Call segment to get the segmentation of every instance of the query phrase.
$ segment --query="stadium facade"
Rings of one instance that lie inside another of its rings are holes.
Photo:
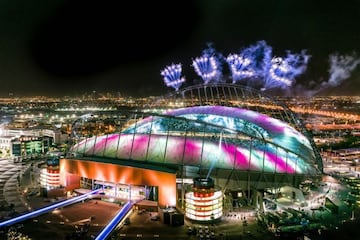
[[[254,89],[238,85],[217,83],[204,85],[193,86],[157,99],[146,109],[141,109],[132,112],[127,125],[119,132],[78,140],[71,149],[69,157],[61,160],[60,165],[62,184],[71,190],[87,183],[89,188],[93,188],[106,185],[116,198],[127,193],[130,198],[135,196],[154,199],[161,206],[177,206],[183,208],[198,208],[188,204],[194,200],[186,199],[186,194],[193,189],[193,179],[213,179],[215,189],[210,190],[213,194],[219,192],[224,196],[236,191],[236,197],[245,199],[247,203],[258,204],[264,191],[270,188],[279,188],[285,185],[298,186],[303,180],[319,176],[322,172],[322,160],[311,137],[299,118],[284,104]],[[211,195],[196,195],[200,200]],[[200,221],[205,207],[200,207],[200,216]],[[168,110],[161,110],[164,106],[168,106]],[[189,213],[188,217],[198,219]],[[225,199],[219,202],[226,205]]]

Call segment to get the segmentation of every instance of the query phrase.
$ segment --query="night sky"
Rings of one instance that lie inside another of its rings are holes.
[[[347,94],[360,95],[360,65],[338,87],[328,87],[321,92],[318,87],[329,79],[329,55],[336,53],[342,55],[350,54],[356,58],[360,55],[360,0],[332,1],[322,1],[306,0],[299,1],[221,0],[168,1],[62,1],[58,0],[44,1],[13,0],[0,2],[0,77],[1,81],[0,96],[5,98],[11,92],[13,96],[36,95],[59,96],[81,94],[94,91],[101,92],[109,91],[118,92],[125,96],[147,96],[164,94],[173,90],[164,85],[160,72],[164,67],[173,63],[182,63],[184,75],[189,86],[197,77],[191,65],[192,58],[199,57],[209,42],[218,51],[225,55],[235,52],[258,41],[263,40],[273,48],[273,53],[282,56],[287,49],[296,52],[306,49],[311,58],[309,62],[307,72],[295,79],[303,91],[317,89],[316,94]]]

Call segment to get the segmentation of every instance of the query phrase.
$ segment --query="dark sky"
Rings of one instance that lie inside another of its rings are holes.
[[[124,95],[143,96],[163,94],[173,90],[164,86],[160,72],[164,67],[173,63],[182,63],[185,76],[189,83],[197,77],[190,65],[193,58],[201,55],[208,42],[212,42],[215,49],[225,55],[239,50],[263,39],[272,47],[275,54],[283,55],[287,49],[296,52],[305,49],[311,56],[307,72],[296,81],[310,87],[328,80],[328,56],[333,53],[344,54],[360,53],[360,1],[356,0],[315,1],[311,0],[292,1],[276,0],[204,0],[182,1],[68,1],[53,0],[49,1],[8,0],[0,2],[0,77],[1,81],[0,96],[7,96],[10,92],[17,96],[26,95],[54,95],[58,96],[80,94],[93,91],[104,91],[119,92]],[[358,67],[340,87],[327,89],[327,93],[342,94],[346,93],[357,94],[359,89],[353,88],[360,83],[360,71]]]

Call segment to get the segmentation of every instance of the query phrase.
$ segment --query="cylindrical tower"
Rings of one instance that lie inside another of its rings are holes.
[[[41,187],[47,190],[55,189],[60,187],[60,172],[59,159],[59,158],[55,157],[47,159],[47,167],[40,170],[40,183]]]
[[[185,195],[185,211],[186,217],[192,220],[199,221],[213,221],[218,219],[222,217],[223,211],[223,203],[222,205],[223,198],[221,190],[216,190],[213,179],[209,178],[195,178],[192,190]]]

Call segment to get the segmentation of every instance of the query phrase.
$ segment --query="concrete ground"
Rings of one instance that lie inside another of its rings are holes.
[[[47,239],[58,240],[71,239],[92,239],[92,235],[96,237],[111,220],[121,208],[118,204],[111,203],[97,200],[86,200],[88,201],[82,202],[59,209],[53,211],[26,221],[20,224],[15,225],[14,227],[19,229],[17,231],[22,233],[28,236],[32,239],[40,239],[38,240]],[[87,224],[88,224],[86,232],[81,238],[74,234],[79,230]]]
[[[211,224],[201,224],[185,219],[185,224],[181,226],[172,226],[161,222],[160,220],[156,221],[151,220],[151,216],[158,213],[148,212],[140,213],[135,211],[130,217],[130,224],[124,226],[114,235],[113,239],[180,239],[178,240],[187,239],[193,239],[191,240],[200,239],[246,239],[260,239],[267,240],[274,239],[274,237],[266,231],[263,230],[263,227],[258,225],[254,217],[248,216],[246,219],[246,224],[244,224],[242,218],[247,215],[240,211],[225,215],[219,222]],[[189,227],[197,229],[196,233],[188,231]]]
[[[276,239],[274,235],[266,231],[263,226],[259,226],[253,216],[247,211],[235,211],[224,214],[220,222],[206,225],[193,222],[185,219],[185,225],[175,227],[165,224],[160,221],[154,221],[150,219],[155,213],[146,212],[141,214],[134,212],[130,217],[130,224],[122,226],[113,236],[112,239],[206,239],[209,234],[205,233],[205,227],[208,227],[208,233],[213,233],[214,239],[261,239],[265,240]],[[17,230],[29,236],[33,239],[50,239],[54,240],[61,239],[92,239],[91,236],[96,236],[120,209],[118,204],[101,201],[90,200],[51,212],[15,226]],[[48,205],[54,203],[50,201],[45,201],[38,193],[28,197],[22,191],[26,189],[30,191],[34,184],[31,177],[31,172],[27,170],[28,166],[20,164],[11,164],[4,162],[0,164],[0,200],[14,204],[14,210],[20,213]],[[355,213],[356,220],[347,222],[334,230],[325,232],[320,236],[316,236],[311,240],[324,239],[349,239],[345,233],[352,233],[351,236],[359,235],[358,231],[360,212]],[[75,236],[69,237],[83,226],[85,223],[89,223],[88,233],[80,238]],[[17,186],[17,175],[25,173],[22,177],[20,189]],[[188,233],[189,227],[198,229],[196,234]],[[289,236],[291,237],[279,239],[297,239],[297,237]],[[247,224],[242,223],[245,215]],[[0,239],[5,239],[3,234]],[[202,228],[203,234],[199,233]]]

